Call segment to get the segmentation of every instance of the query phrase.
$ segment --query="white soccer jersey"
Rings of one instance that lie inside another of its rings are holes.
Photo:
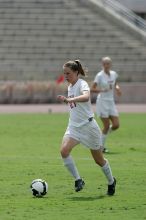
[[[93,112],[91,108],[91,104],[90,100],[87,102],[76,102],[78,103],[73,102],[69,104],[70,112],[69,125],[77,127],[79,127],[89,122],[88,119],[94,116]],[[90,91],[90,89],[86,81],[82,80],[83,79],[78,79],[78,81],[74,84],[76,85],[69,85],[68,90],[68,97],[72,98],[75,97],[82,95],[83,91]]]
[[[117,77],[118,79],[118,74],[114,71],[111,70],[110,73],[110,75],[108,75],[102,70],[101,72],[97,73],[96,78],[95,76],[94,82],[97,83],[98,87],[101,89],[111,89],[107,92],[101,92],[98,94],[98,98],[105,100],[114,100],[114,89],[116,81]]]

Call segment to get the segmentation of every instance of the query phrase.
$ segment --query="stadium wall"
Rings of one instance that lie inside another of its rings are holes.
[[[32,81],[24,82],[12,82],[8,81],[10,82],[0,82],[0,104],[16,104],[43,103],[57,103],[57,95],[60,94],[67,95],[67,85],[64,83],[59,85],[54,82],[46,82],[48,81],[40,82],[30,82]],[[120,83],[120,84],[122,91],[122,95],[120,98],[116,96],[116,101],[117,103],[121,103],[146,104],[146,83]],[[92,102],[95,102],[97,96],[93,95],[92,96]]]

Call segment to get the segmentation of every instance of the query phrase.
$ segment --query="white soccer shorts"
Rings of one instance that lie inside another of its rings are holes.
[[[91,120],[93,121],[87,123],[84,125],[80,127],[75,127],[70,125],[68,126],[64,136],[64,138],[69,137],[70,137],[76,140],[80,143],[87,147],[88,148],[93,150],[97,150],[100,149],[102,144],[101,139],[101,131],[95,119]]]
[[[97,99],[96,104],[96,112],[99,117],[104,118],[109,118],[109,116],[114,116],[118,117],[118,112],[115,104],[114,101],[110,100],[107,100]]]

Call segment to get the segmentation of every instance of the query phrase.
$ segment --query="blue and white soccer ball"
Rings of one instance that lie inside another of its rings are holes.
[[[46,181],[41,179],[37,179],[33,180],[30,187],[32,192],[33,196],[38,197],[42,197],[47,194],[48,190],[48,185]]]

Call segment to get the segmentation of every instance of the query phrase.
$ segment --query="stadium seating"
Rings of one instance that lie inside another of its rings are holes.
[[[133,82],[136,81],[146,81],[146,51],[143,43],[127,32],[119,27],[114,23],[109,20],[96,10],[83,3],[85,1],[73,0],[75,1],[67,0],[0,0],[0,80],[55,80],[58,75],[62,72],[62,64],[68,60],[79,58],[89,70],[89,81],[93,80],[94,76],[100,69],[100,60],[102,56],[110,56],[113,60],[113,68],[119,73],[121,81]]]

